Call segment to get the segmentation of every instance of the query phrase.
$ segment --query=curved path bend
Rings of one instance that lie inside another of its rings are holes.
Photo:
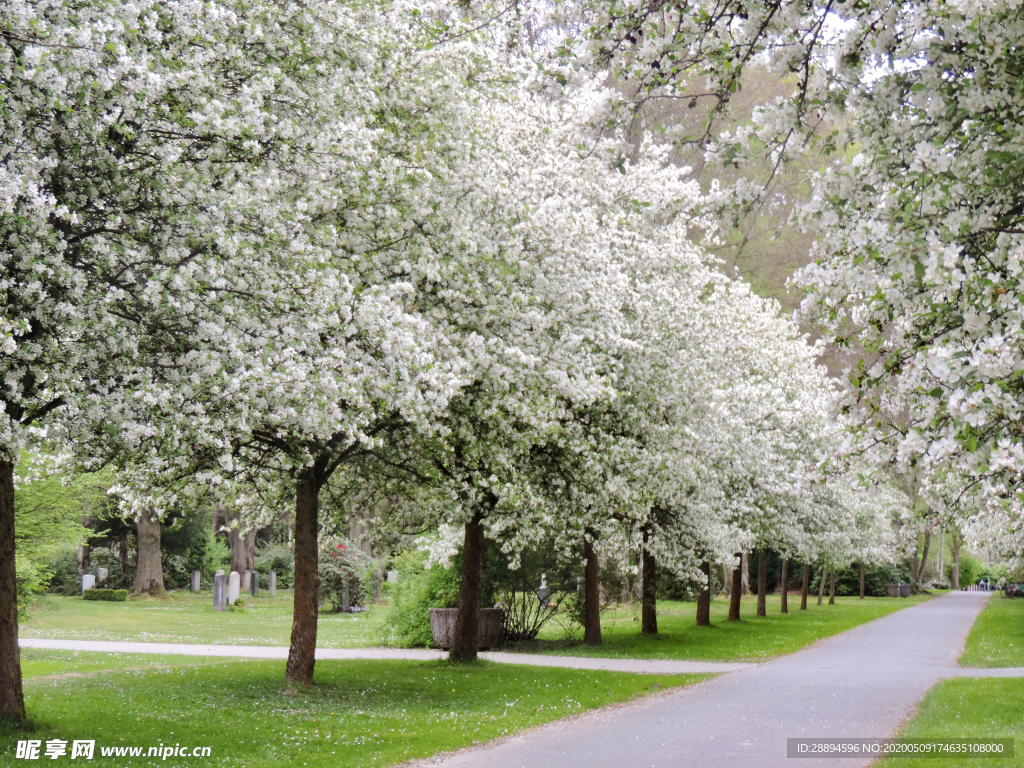
[[[421,761],[414,765],[450,768],[602,768],[656,768],[757,766],[761,768],[800,768],[801,764],[855,767],[871,763],[857,758],[798,760],[787,758],[786,738],[882,738],[890,736],[934,684],[948,677],[994,671],[963,669],[955,664],[972,624],[987,600],[988,592],[957,592],[909,607],[827,639],[801,651],[692,686],[623,707],[611,708],[543,726],[481,747]]]

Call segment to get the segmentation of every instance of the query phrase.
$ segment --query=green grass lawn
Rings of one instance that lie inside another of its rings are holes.
[[[602,622],[602,645],[597,647],[582,646],[580,632],[575,632],[567,640],[564,630],[553,624],[548,625],[538,642],[520,644],[516,650],[574,655],[662,659],[727,661],[760,660],[799,650],[822,638],[833,635],[930,598],[923,596],[907,598],[877,598],[837,597],[835,605],[816,606],[816,596],[810,600],[806,611],[799,611],[799,596],[789,598],[789,615],[779,614],[779,596],[769,596],[767,603],[767,617],[756,617],[756,595],[743,598],[740,622],[727,622],[728,600],[721,598],[713,600],[711,610],[712,627],[700,628],[695,627],[695,603],[663,601],[658,604],[658,636],[648,638],[640,634],[639,610],[621,609],[605,612]]]
[[[20,623],[20,636],[34,638],[187,643],[197,643],[288,646],[290,637],[292,617],[292,592],[280,590],[275,597],[248,598],[246,606],[223,612],[213,611],[212,593],[173,592],[165,599],[139,598],[120,603],[83,600],[79,597],[44,595],[31,607],[28,619]],[[320,613],[318,629],[318,646],[337,648],[381,645],[380,623],[386,610],[386,606],[371,606],[368,612],[356,614]]]
[[[1024,667],[1024,598],[1006,599],[996,593],[989,599],[989,603],[979,616],[972,628],[965,645],[965,650],[959,661],[962,665],[980,667]],[[1024,751],[1024,742],[1021,747]]]
[[[130,764],[193,765],[227,764],[259,768],[274,766],[385,766],[464,747],[579,712],[704,679],[708,676],[653,676],[488,664],[452,665],[442,662],[371,661],[317,662],[314,688],[292,691],[283,688],[284,662],[74,653],[26,649],[24,655],[26,701],[32,721],[31,731],[0,730],[0,764],[19,764],[14,752],[18,739],[66,740],[95,739],[95,764],[124,766],[127,759],[101,756],[100,747],[144,747],[171,745],[212,748],[209,757],[134,758]]]
[[[900,738],[1013,738],[1015,757],[1011,759],[971,758],[960,759],[942,758],[886,759],[875,764],[875,768],[898,768],[909,765],[915,768],[935,768],[939,766],[954,766],[966,768],[1003,768],[1024,766],[1024,678],[957,678],[939,684],[929,692],[912,718],[905,723],[898,734]]]

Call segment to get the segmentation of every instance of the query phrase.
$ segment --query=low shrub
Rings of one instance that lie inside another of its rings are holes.
[[[293,580],[294,566],[293,554],[287,545],[276,543],[268,543],[260,546],[256,553],[254,564],[254,569],[263,576],[263,583],[268,583],[269,573],[273,570],[277,575],[277,585],[282,588],[290,586]]]
[[[82,595],[84,600],[122,602],[126,601],[128,591],[124,589],[98,589],[94,588],[85,590]]]
[[[461,570],[456,563],[447,569],[437,565],[426,569],[427,552],[414,549],[404,552],[393,559],[392,566],[399,574],[397,582],[388,586],[391,602],[383,627],[383,644],[401,647],[429,646],[433,643],[429,617],[429,608],[458,607]]]
[[[321,547],[318,564],[319,590],[318,596],[320,603],[330,602],[335,612],[343,610],[346,588],[349,606],[363,606],[375,590],[375,580],[378,576],[376,563],[360,549],[345,540],[330,539]]]

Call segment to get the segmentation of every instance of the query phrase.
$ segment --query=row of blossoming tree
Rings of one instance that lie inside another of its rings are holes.
[[[1017,11],[931,4],[776,2],[621,6],[597,0],[564,8],[391,3],[155,2],[40,3],[17,0],[0,17],[3,133],[0,180],[4,313],[0,322],[0,715],[24,718],[18,657],[13,538],[15,463],[20,450],[45,441],[84,467],[117,466],[124,511],[146,521],[185,499],[212,498],[257,520],[291,505],[295,515],[295,603],[287,682],[312,683],[317,619],[316,558],[323,492],[333,487],[389,498],[384,526],[439,530],[463,548],[461,603],[452,656],[474,657],[485,537],[498,537],[511,552],[542,537],[566,552],[583,544],[587,640],[597,642],[597,562],[602,553],[632,549],[649,575],[657,563],[707,584],[710,566],[753,546],[832,563],[883,557],[904,497],[868,471],[892,464],[938,506],[984,511],[971,524],[1018,544],[1016,394],[1020,380],[1016,277],[1019,210],[1010,122]],[[775,306],[718,272],[705,250],[733,212],[769,191],[747,180],[703,191],[672,160],[673,145],[702,141],[711,158],[740,167],[754,156],[782,161],[812,141],[829,146],[829,110],[855,108],[846,123],[862,154],[822,176],[804,221],[824,221],[820,265],[804,273],[806,317],[825,318],[827,334],[864,352],[869,363],[847,375],[840,398],[816,360],[820,353]],[[751,129],[714,133],[746,66],[755,60],[794,72],[794,94],[756,111]],[[647,101],[680,97],[711,102],[705,135],[636,139]],[[955,44],[958,34],[972,41],[979,63]],[[964,503],[970,488],[982,492],[984,505]]]

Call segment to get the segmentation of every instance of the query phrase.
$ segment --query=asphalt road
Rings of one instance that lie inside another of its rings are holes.
[[[422,761],[415,765],[451,768],[640,768],[720,767],[797,768],[804,766],[867,766],[871,759],[787,759],[787,738],[883,738],[891,735],[933,685],[943,679],[973,672],[955,666],[970,628],[988,598],[988,592],[957,592],[910,607],[824,640],[811,647],[767,663],[736,671],[676,692],[546,725],[481,747]]]

